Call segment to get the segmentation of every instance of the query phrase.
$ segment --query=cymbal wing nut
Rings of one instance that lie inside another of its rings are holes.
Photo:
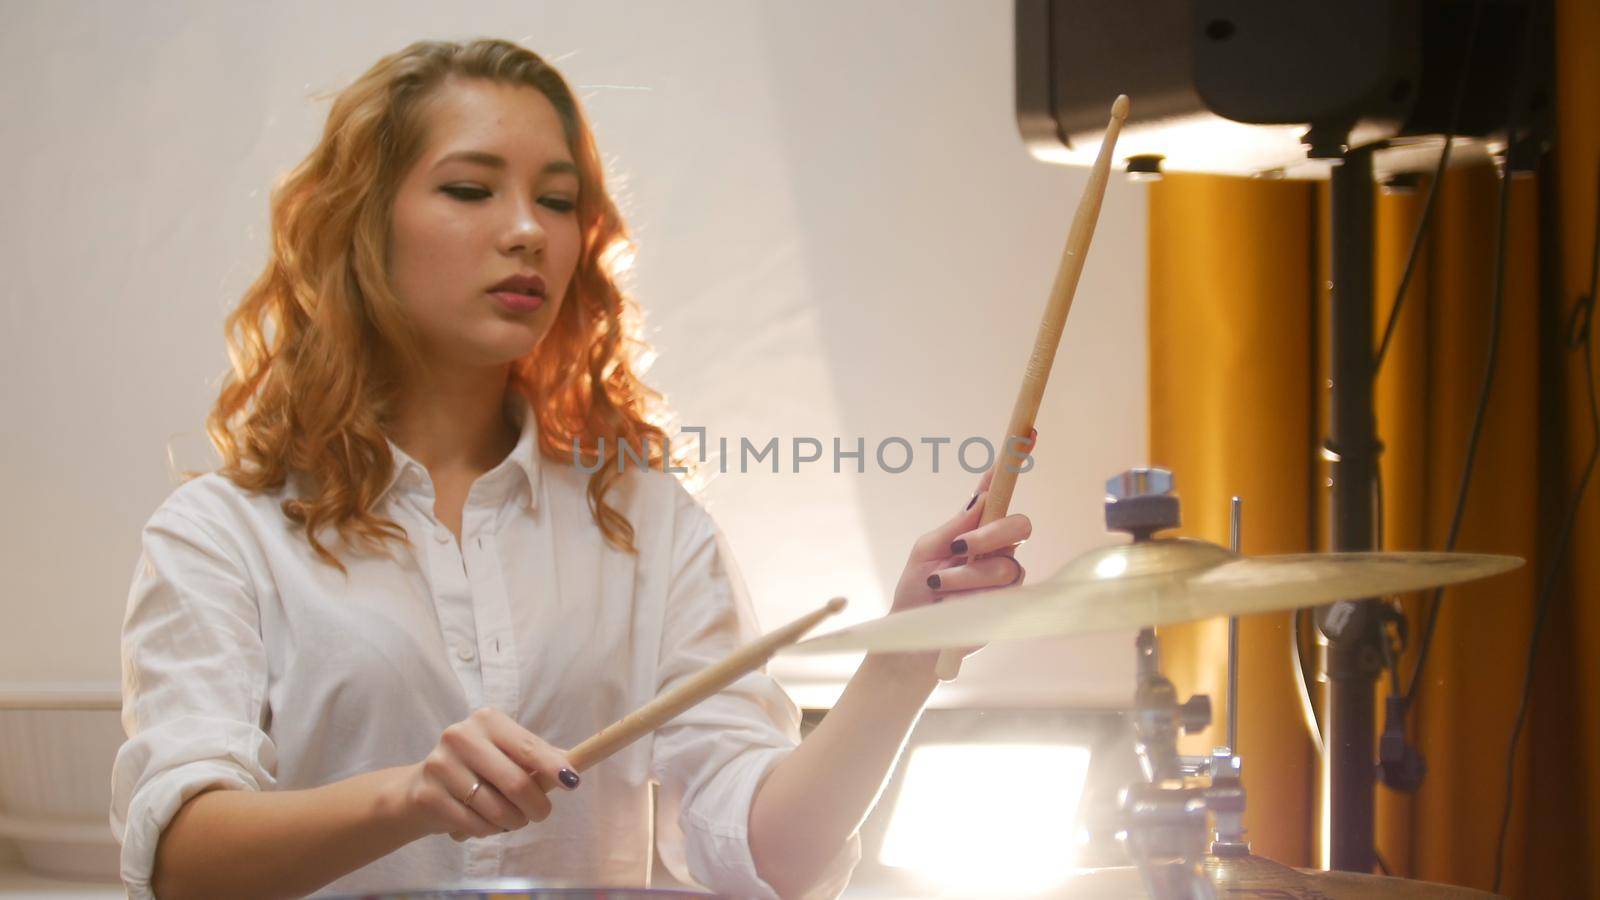
[[[1192,734],[1200,732],[1210,725],[1212,718],[1212,709],[1210,699],[1208,695],[1201,694],[1193,696],[1180,707],[1179,714],[1181,724],[1185,734]]]

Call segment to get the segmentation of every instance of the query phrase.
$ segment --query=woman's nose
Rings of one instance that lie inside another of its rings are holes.
[[[546,234],[539,221],[535,211],[535,204],[518,202],[515,209],[514,216],[503,242],[506,252],[526,252],[543,250],[546,238]]]

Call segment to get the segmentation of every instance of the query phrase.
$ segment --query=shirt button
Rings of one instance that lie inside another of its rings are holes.
[[[436,527],[434,534],[435,539],[441,543],[446,543],[451,539],[450,531],[443,525]]]
[[[467,644],[463,644],[458,647],[457,652],[458,657],[464,661],[472,661],[475,657],[476,653],[473,647]]]

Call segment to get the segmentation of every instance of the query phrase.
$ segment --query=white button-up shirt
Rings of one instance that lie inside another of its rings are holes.
[[[159,834],[183,803],[206,787],[284,791],[318,786],[374,770],[422,761],[447,727],[484,705],[494,707],[555,746],[570,748],[760,633],[743,582],[717,525],[673,475],[630,465],[606,497],[634,525],[637,558],[607,545],[586,504],[587,473],[540,459],[535,418],[515,390],[507,406],[523,430],[509,457],[471,484],[458,541],[434,514],[432,482],[426,469],[390,442],[396,473],[375,507],[405,527],[410,546],[389,557],[340,552],[350,577],[320,561],[279,508],[294,487],[255,496],[213,472],[182,484],[149,517],[130,591],[122,636],[123,722],[128,738],[114,760],[111,826],[122,846],[120,871],[131,898],[147,898]],[[518,877],[597,886],[646,886],[652,861],[650,782],[659,784],[655,837],[663,860],[678,878],[733,896],[775,897],[755,870],[748,843],[749,809],[760,781],[799,741],[799,711],[775,680],[756,671],[585,773],[579,790],[555,792],[551,817],[513,832],[459,843],[442,833],[418,840],[329,884],[318,895],[446,887],[484,878]],[[853,836],[829,867],[815,894],[836,897],[861,855]],[[337,534],[329,527],[318,539],[339,553]]]

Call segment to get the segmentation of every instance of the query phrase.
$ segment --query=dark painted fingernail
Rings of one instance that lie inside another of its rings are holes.
[[[965,554],[968,549],[967,542],[963,539],[957,539],[951,543],[951,551],[952,555],[958,555]]]
[[[975,491],[972,497],[969,501],[965,508],[966,510],[970,510],[975,502],[978,496],[979,492]]]
[[[932,589],[938,590],[941,586],[941,581],[940,576],[936,574],[933,574],[928,577],[927,582],[928,586]]]
[[[563,785],[569,789],[576,789],[579,785],[580,779],[577,773],[568,768],[563,768],[558,772],[558,776]]]

